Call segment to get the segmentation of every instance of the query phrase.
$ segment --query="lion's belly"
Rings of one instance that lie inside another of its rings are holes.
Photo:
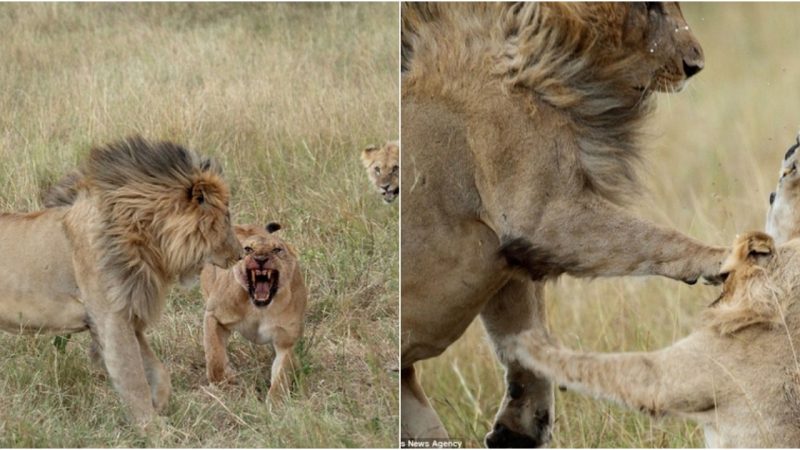
[[[0,299],[0,329],[7,332],[28,334],[37,333],[69,333],[87,330],[88,326],[86,311],[83,304],[74,297],[61,296],[51,297],[32,297],[3,295]]]
[[[497,250],[499,246],[496,236],[484,225],[475,222],[455,228],[459,232],[450,235],[444,240],[428,240],[404,244],[402,292],[402,365],[408,365],[419,360],[437,356],[462,335],[487,302],[509,279],[504,262],[498,257]],[[412,254],[417,256],[411,259],[406,254]]]

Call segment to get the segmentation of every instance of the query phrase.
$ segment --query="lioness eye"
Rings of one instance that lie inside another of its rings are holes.
[[[248,246],[244,248],[244,251],[247,253],[251,253],[253,252],[253,248]]]
[[[276,254],[280,254],[283,250],[282,248],[275,248],[273,252]]]
[[[379,167],[376,166],[375,168],[375,172],[378,174],[380,174],[381,171]]]
[[[398,165],[394,165],[392,168],[392,173],[397,173],[398,169],[399,171],[399,167]]]

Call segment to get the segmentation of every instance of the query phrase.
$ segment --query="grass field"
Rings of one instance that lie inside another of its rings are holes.
[[[272,413],[265,405],[272,351],[235,337],[228,348],[240,376],[241,385],[225,388],[207,386],[202,345],[202,300],[198,289],[172,289],[164,317],[148,333],[155,349],[172,373],[173,392],[166,415],[169,431],[157,441],[142,440],[127,424],[121,402],[102,373],[91,368],[86,355],[89,334],[74,335],[62,354],[52,345],[53,337],[0,334],[0,447],[275,447],[394,446],[397,441],[397,374],[389,370],[397,365],[398,205],[384,205],[368,183],[358,157],[362,147],[398,137],[398,5],[387,4],[0,4],[0,27],[4,34],[0,55],[0,211],[27,211],[39,209],[39,188],[76,165],[90,147],[138,133],[153,139],[170,139],[220,159],[233,194],[231,209],[236,223],[281,221],[285,238],[298,247],[310,295],[305,339],[298,350],[303,367],[293,401]]]
[[[800,19],[799,4],[683,4],[684,15],[705,49],[706,67],[683,92],[672,96],[661,95],[644,144],[648,150],[644,171],[648,191],[633,206],[637,213],[709,243],[729,245],[738,232],[763,228],[770,193],[776,182],[779,163],[800,127],[800,62],[797,55],[796,29]],[[581,280],[565,277],[549,285],[548,306],[551,327],[565,346],[598,351],[633,351],[658,349],[689,333],[702,309],[717,297],[720,288],[688,285],[656,278]],[[490,428],[503,391],[502,376],[478,322],[441,357],[421,364],[422,383],[452,437],[464,439],[467,446],[483,446],[483,437]],[[703,447],[703,432],[693,423],[675,419],[652,420],[643,415],[569,392],[558,393],[554,447]]]

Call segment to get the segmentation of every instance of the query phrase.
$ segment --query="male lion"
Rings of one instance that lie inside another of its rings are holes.
[[[361,154],[361,159],[371,182],[381,194],[385,203],[391,203],[397,196],[399,192],[399,143],[396,141],[388,141],[381,147],[371,145],[365,148]]]
[[[272,366],[268,400],[273,403],[284,399],[289,393],[293,371],[297,366],[293,352],[294,345],[302,336],[307,298],[307,292],[298,262],[295,249],[273,233],[281,228],[279,224],[271,223],[264,228],[254,225],[235,226],[235,232],[246,253],[244,258],[227,271],[207,264],[201,273],[201,284],[206,303],[204,322],[204,342],[207,375],[210,382],[233,381],[235,375],[229,364],[225,344],[233,330],[252,342],[258,344],[272,343],[276,354]]]
[[[145,426],[155,418],[155,412],[165,406],[170,393],[169,374],[151,350],[144,335],[145,328],[160,316],[168,287],[176,279],[185,280],[196,276],[207,261],[225,268],[240,257],[241,248],[233,233],[228,210],[229,192],[218,165],[194,152],[168,142],[151,143],[136,137],[102,147],[93,148],[80,171],[58,186],[69,193],[53,203],[65,205],[31,213],[10,213],[0,216],[0,254],[4,255],[0,281],[0,329],[15,333],[68,333],[90,330],[112,382],[129,408],[137,425]]]
[[[721,270],[727,275],[722,294],[704,313],[699,327],[687,337],[662,350],[649,352],[603,354],[572,351],[550,343],[543,332],[536,330],[513,337],[503,346],[528,368],[541,372],[573,388],[601,397],[615,400],[625,405],[653,415],[672,414],[696,420],[704,426],[707,447],[798,447],[800,443],[800,361],[796,350],[800,347],[800,238],[800,176],[796,169],[796,144],[786,154],[776,194],[771,195],[771,205],[768,215],[768,231],[776,237],[759,232],[751,232],[736,238],[732,253]]]
[[[447,435],[416,379],[413,363],[441,354],[479,314],[493,342],[542,326],[544,315],[542,303],[544,282],[565,273],[578,276],[660,275],[692,283],[701,277],[714,280],[728,251],[702,244],[675,231],[632,216],[620,205],[623,199],[639,190],[633,167],[639,153],[637,138],[639,127],[651,109],[652,91],[674,92],[703,67],[702,52],[675,3],[544,3],[436,4],[404,3],[402,13],[402,140],[404,147],[402,222],[402,434],[404,438],[441,438]],[[539,446],[548,442],[553,421],[552,384],[540,375],[501,353],[497,355],[506,367],[507,392],[486,442],[489,446]]]

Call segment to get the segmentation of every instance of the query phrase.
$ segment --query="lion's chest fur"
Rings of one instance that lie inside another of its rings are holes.
[[[425,100],[410,96],[404,100],[402,138],[405,146],[401,188],[404,195],[402,223],[403,362],[436,356],[460,336],[487,302],[513,276],[498,251],[504,237],[514,234],[520,224],[539,217],[547,204],[563,197],[564,179],[578,176],[576,150],[568,145],[560,146],[557,134],[566,125],[557,118],[541,127],[530,121],[531,110],[522,104],[513,104],[510,99],[481,106],[479,113],[464,113],[455,104]]]

